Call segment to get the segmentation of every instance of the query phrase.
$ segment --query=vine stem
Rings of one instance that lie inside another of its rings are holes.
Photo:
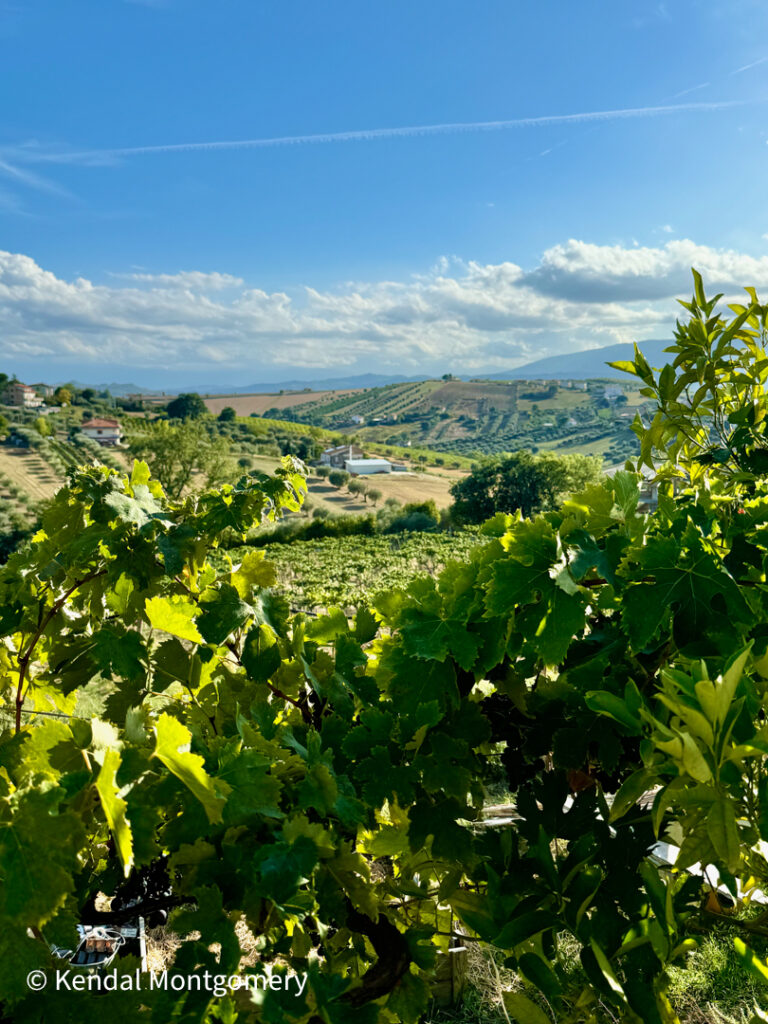
[[[38,626],[23,654],[19,659],[19,675],[17,687],[15,706],[15,734],[19,733],[21,729],[21,718],[24,699],[24,687],[30,662],[35,649],[51,619],[56,615],[70,596],[78,589],[94,579],[106,574],[106,568],[91,573],[71,586],[63,595],[57,599],[45,615],[40,618]]]

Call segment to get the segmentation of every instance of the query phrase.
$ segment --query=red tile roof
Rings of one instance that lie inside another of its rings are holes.
[[[95,418],[81,424],[81,429],[90,428],[119,428],[119,421],[112,419]]]

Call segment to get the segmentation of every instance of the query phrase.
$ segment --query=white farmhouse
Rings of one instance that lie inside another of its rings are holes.
[[[122,433],[120,424],[116,419],[95,418],[82,423],[81,428],[83,434],[104,446],[110,446],[117,445],[120,441],[122,437]]]
[[[358,459],[348,459],[345,463],[345,467],[346,471],[353,475],[367,475],[381,473],[392,473],[392,464],[387,459],[379,458],[360,458]]]
[[[350,459],[357,459],[363,457],[363,450],[357,445],[351,444],[332,447],[327,449],[322,452],[320,459],[321,464],[336,468],[343,468],[346,461]]]

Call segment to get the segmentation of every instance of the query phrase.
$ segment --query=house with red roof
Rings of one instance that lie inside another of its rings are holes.
[[[113,446],[118,444],[122,438],[122,431],[119,421],[114,419],[102,418],[93,418],[93,419],[83,422],[80,429],[85,435],[103,446]]]

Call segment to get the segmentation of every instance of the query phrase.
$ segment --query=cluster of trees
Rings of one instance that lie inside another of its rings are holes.
[[[460,524],[480,524],[498,513],[520,512],[526,517],[555,507],[566,495],[601,480],[601,458],[575,454],[562,456],[551,453],[533,454],[525,449],[511,454],[503,454],[486,457],[479,462],[468,476],[456,482],[450,490],[454,500],[452,511],[455,521]]]

